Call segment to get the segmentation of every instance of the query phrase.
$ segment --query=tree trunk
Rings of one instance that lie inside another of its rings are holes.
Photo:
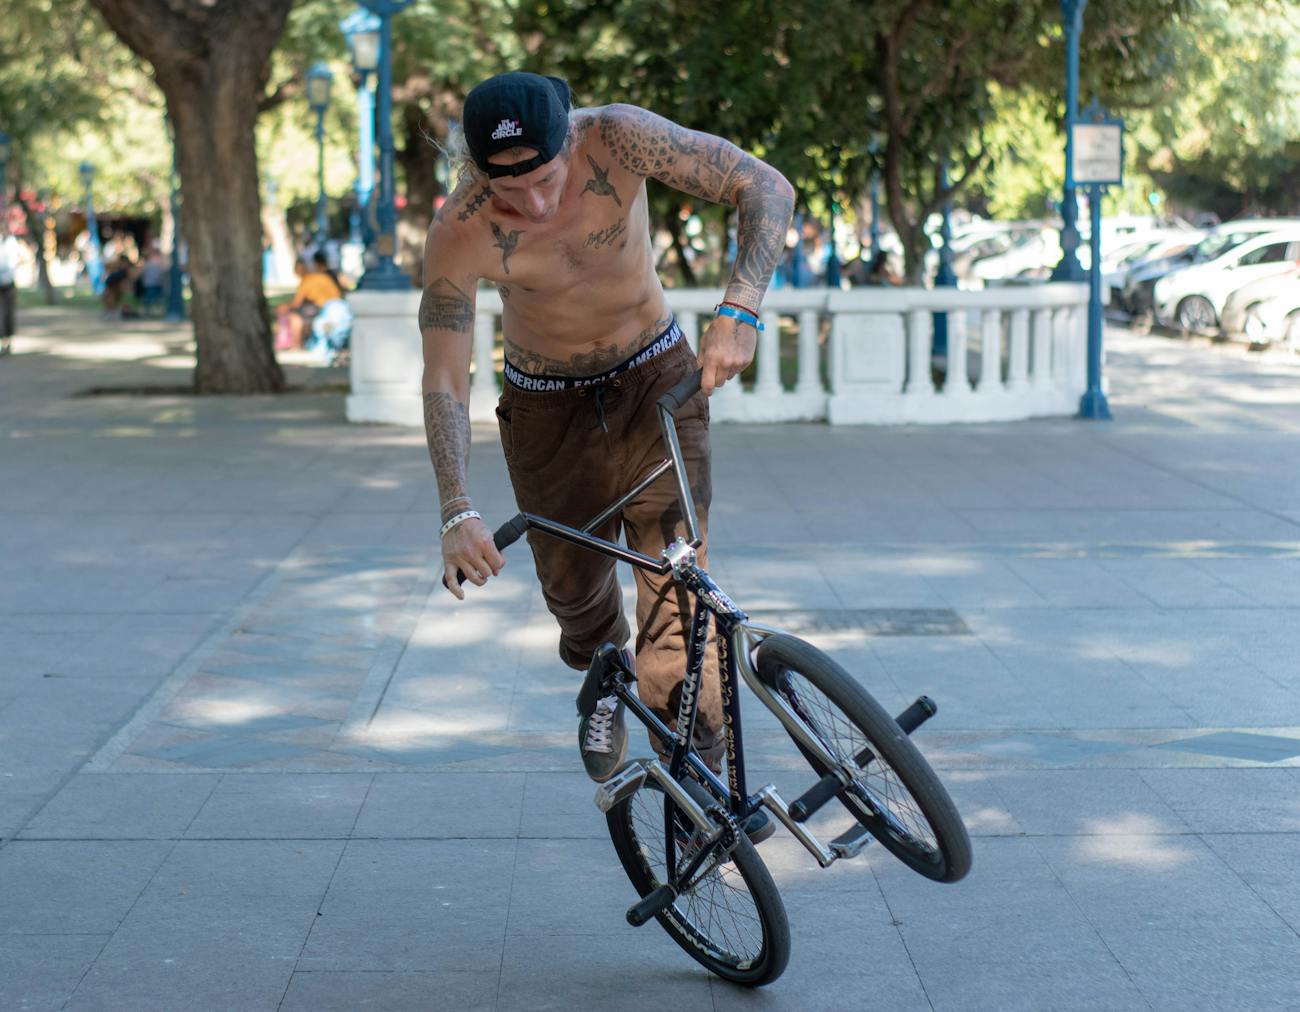
[[[176,133],[182,197],[181,223],[188,249],[197,358],[194,383],[199,393],[262,393],[282,390],[285,378],[273,354],[270,320],[262,285],[262,235],[254,129],[267,77],[270,54],[279,38],[293,0],[92,0],[114,32],[139,56],[152,65]]]
[[[437,168],[440,152],[430,141],[429,134],[439,128],[425,113],[418,102],[412,101],[399,106],[402,128],[403,144],[394,154],[405,178],[407,203],[401,214],[401,266],[415,277],[421,277],[424,241],[433,219],[435,201],[444,191],[437,177]]]

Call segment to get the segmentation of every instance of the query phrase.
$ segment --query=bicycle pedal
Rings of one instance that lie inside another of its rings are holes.
[[[627,765],[598,787],[594,800],[598,809],[607,813],[620,803],[639,790],[646,780],[646,771],[644,766],[636,761]]]
[[[829,849],[839,858],[851,858],[856,856],[871,842],[873,838],[870,832],[859,825],[852,827],[832,840],[829,845]]]

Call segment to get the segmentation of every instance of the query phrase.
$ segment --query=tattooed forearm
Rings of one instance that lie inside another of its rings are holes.
[[[509,274],[508,259],[518,246],[519,237],[523,234],[523,230],[513,230],[507,234],[496,222],[490,222],[491,228],[495,241],[493,245],[502,250],[502,265],[504,273]]]
[[[456,399],[452,393],[433,391],[424,394],[424,417],[429,454],[435,471],[441,503],[446,503],[453,499],[467,495],[467,471],[471,432],[467,406]]]
[[[793,208],[793,191],[784,178],[770,167],[747,155],[733,174],[738,206],[737,255],[731,278],[727,287],[728,299],[755,308],[760,304],[784,248]]]
[[[445,277],[440,277],[425,287],[418,312],[419,329],[439,329],[465,333],[471,329],[474,319],[474,301]]]
[[[542,355],[506,340],[505,355],[514,367],[527,374],[536,376],[583,377],[596,375],[616,366],[655,341],[672,323],[672,314],[667,314],[645,328],[629,342],[614,344],[575,354],[566,359],[557,359]]]
[[[613,224],[605,228],[589,233],[584,244],[584,248],[602,248],[611,244],[626,233],[626,222],[624,218],[620,218]]]
[[[618,207],[622,208],[622,203],[615,188],[608,181],[609,170],[601,167],[589,153],[587,159],[594,173],[593,178],[587,181],[582,193],[592,192],[598,196],[611,196]]]

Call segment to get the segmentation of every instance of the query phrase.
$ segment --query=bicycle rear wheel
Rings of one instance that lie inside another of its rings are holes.
[[[783,973],[789,958],[790,936],[784,905],[771,875],[749,839],[740,832],[734,851],[720,859],[711,857],[694,876],[691,884],[656,918],[674,941],[712,973],[740,985],[756,987],[771,983]],[[610,834],[619,859],[639,895],[646,896],[670,878],[666,867],[665,828],[665,794],[645,785],[606,813]],[[681,784],[705,808],[715,803],[707,789],[689,778]],[[688,862],[693,853],[688,842],[691,832],[682,831],[684,846],[675,847],[678,867]],[[695,826],[683,815],[683,823],[693,831]]]
[[[848,809],[889,851],[922,875],[941,882],[956,882],[968,873],[972,860],[970,840],[959,814],[936,774],[897,723],[853,677],[822,651],[794,637],[778,633],[762,641],[756,653],[759,679],[781,696],[812,733],[853,777],[839,797]],[[800,744],[800,749],[820,777],[830,770]]]

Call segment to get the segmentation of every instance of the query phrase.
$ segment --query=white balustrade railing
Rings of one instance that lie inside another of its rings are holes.
[[[825,419],[833,424],[874,424],[1003,421],[1037,416],[1074,414],[1085,386],[1087,286],[1080,284],[1038,284],[971,291],[921,288],[782,289],[769,292],[763,307],[764,330],[759,336],[751,385],[729,383],[714,395],[710,412],[715,421],[770,422]],[[351,421],[421,425],[421,351],[416,322],[420,293],[355,293],[350,296],[357,318],[352,338],[351,381],[346,413]],[[500,389],[500,296],[492,289],[477,293],[470,413],[473,420],[491,420]],[[722,296],[722,290],[668,289],[667,299],[693,348]],[[947,360],[931,358],[935,311],[948,313]]]

